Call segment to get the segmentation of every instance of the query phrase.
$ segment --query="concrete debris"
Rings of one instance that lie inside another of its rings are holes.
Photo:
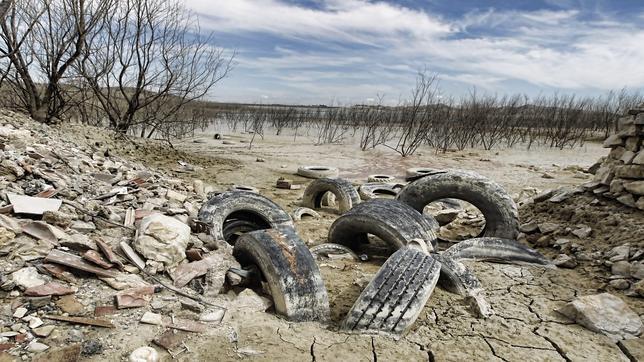
[[[157,325],[165,327],[170,328],[181,330],[189,332],[202,333],[206,331],[207,326],[204,324],[197,321],[167,316],[150,312],[145,312],[141,318],[140,323]]]
[[[13,206],[13,212],[17,214],[43,215],[44,212],[49,211],[58,211],[62,204],[62,200],[26,196],[8,193],[7,196],[11,205]]]
[[[16,286],[22,289],[26,289],[39,286],[45,284],[46,280],[40,275],[35,267],[26,267],[16,271],[11,274],[12,279]]]
[[[54,320],[68,322],[74,324],[78,324],[95,326],[107,328],[114,328],[114,325],[109,321],[99,319],[95,319],[82,317],[72,317],[49,315],[47,315],[43,318]]]
[[[103,256],[96,251],[92,250],[88,250],[81,255],[83,259],[87,260],[94,264],[99,266],[105,269],[109,269],[113,267],[114,265],[110,263],[106,260],[103,257]]]
[[[166,268],[171,268],[177,266],[181,261],[185,259],[185,251],[190,239],[190,230],[189,226],[171,217],[159,214],[155,214],[146,217],[142,220],[139,229],[139,236],[133,243],[134,249],[149,260],[157,261],[164,264]]]
[[[48,345],[38,342],[34,341],[27,345],[27,349],[29,352],[36,353],[45,351],[50,348]]]
[[[115,296],[116,304],[119,309],[128,308],[144,307],[148,305],[152,298],[152,295],[155,293],[156,289],[154,286],[146,286],[148,287],[143,287],[127,289],[119,292]]]
[[[273,304],[271,300],[264,297],[260,296],[251,289],[245,289],[238,294],[234,301],[234,305],[235,309],[250,312],[263,312],[270,308]]]
[[[615,341],[636,338],[644,331],[644,327],[639,316],[630,309],[619,297],[606,293],[592,295],[579,297],[558,310],[557,311],[579,324],[595,332],[604,334]]]
[[[59,283],[55,282],[51,282],[45,284],[28,288],[23,293],[28,296],[60,296],[74,293],[75,290]]]
[[[32,328],[32,333],[38,337],[45,338],[49,336],[55,329],[56,327],[53,325],[46,325],[48,326],[43,326],[35,328]]]
[[[58,250],[52,250],[47,256],[44,260],[48,262],[64,265],[72,268],[88,272],[93,273],[99,276],[108,277],[115,278],[113,277],[119,276],[117,272],[97,267],[87,262],[80,257],[72,254],[63,252]]]

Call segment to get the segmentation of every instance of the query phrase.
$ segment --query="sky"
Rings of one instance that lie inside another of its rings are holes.
[[[624,88],[636,91],[644,91],[644,0],[339,0],[183,0],[198,21],[201,31],[213,34],[213,45],[224,48],[228,54],[235,52],[235,65],[230,75],[217,86],[210,96],[213,100],[234,102],[344,105],[374,103],[379,99],[388,104],[395,104],[408,98],[419,70],[438,75],[440,92],[446,97],[462,97],[473,91],[500,95],[520,93],[532,96],[555,93],[593,96]]]

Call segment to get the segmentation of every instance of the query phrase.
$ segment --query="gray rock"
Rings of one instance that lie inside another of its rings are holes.
[[[606,253],[606,257],[612,262],[623,261],[628,259],[630,251],[630,244],[626,244],[615,247],[608,252]]]
[[[611,272],[613,275],[617,275],[625,277],[629,277],[630,276],[630,272],[631,266],[627,261],[620,261],[613,263],[611,267]]]
[[[233,302],[234,308],[241,310],[245,312],[263,312],[270,308],[273,304],[271,300],[264,297],[260,296],[250,289],[245,289],[239,293]]]
[[[582,225],[577,229],[572,231],[572,234],[576,236],[581,239],[584,239],[588,237],[592,232],[592,228],[588,226],[584,225]]]
[[[614,279],[609,282],[609,285],[613,288],[619,290],[625,290],[629,288],[630,286],[630,284],[628,280],[624,279]]]
[[[644,181],[634,181],[636,182],[624,183],[624,188],[629,192],[633,194],[640,195],[644,195]]]
[[[79,232],[84,233],[88,233],[93,231],[97,229],[94,223],[90,222],[86,222],[78,220],[71,222],[70,228]]]
[[[617,297],[608,293],[593,295],[579,297],[557,311],[563,315],[592,331],[606,335],[615,341],[635,338],[642,333],[644,327],[639,316],[629,308],[627,304]]]
[[[20,287],[21,289],[25,289],[45,284],[46,280],[38,273],[36,267],[27,267],[18,270],[12,273],[12,279],[16,286]]]
[[[451,209],[447,209],[445,210],[441,210],[437,212],[438,213],[432,215],[441,226],[444,225],[448,224],[455,220],[458,215],[459,215],[460,211],[461,210]]]
[[[552,233],[560,228],[560,225],[556,223],[546,222],[538,225],[538,227],[541,233],[546,234]]]
[[[644,262],[635,262],[631,263],[630,271],[630,275],[632,278],[640,280],[644,279]]]
[[[576,260],[572,257],[566,254],[559,254],[558,256],[553,262],[556,266],[564,268],[573,268],[577,267],[578,264]]]
[[[34,341],[27,345],[27,351],[34,353],[42,352],[50,348],[49,347],[49,346],[45,344]]]
[[[533,233],[539,230],[539,227],[537,223],[535,222],[531,222],[527,223],[521,224],[519,230],[524,233],[529,234]]]

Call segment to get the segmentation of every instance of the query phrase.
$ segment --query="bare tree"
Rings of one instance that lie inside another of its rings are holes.
[[[79,71],[87,81],[105,113],[111,128],[126,133],[134,127],[141,129],[141,133],[151,135],[166,128],[167,124],[177,122],[176,117],[186,105],[205,96],[230,71],[233,57],[225,57],[222,50],[211,45],[213,38],[200,35],[198,25],[193,21],[193,17],[179,1],[153,0],[122,0],[115,3],[110,9],[111,19],[107,19],[87,37],[85,50],[79,64]]]
[[[13,107],[28,112],[35,120],[50,123],[56,121],[66,109],[70,106],[64,83],[73,65],[80,57],[84,50],[87,34],[106,17],[107,11],[111,4],[112,0],[24,0],[13,3],[3,1],[1,9],[6,12],[6,16],[0,18],[0,54],[3,69],[8,69],[3,77],[14,97]]]

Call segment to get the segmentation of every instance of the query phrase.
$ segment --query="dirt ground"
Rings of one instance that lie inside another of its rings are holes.
[[[192,334],[186,342],[190,352],[179,355],[175,360],[184,361],[206,360],[228,361],[247,359],[257,360],[366,361],[460,361],[464,360],[543,361],[629,361],[620,347],[608,338],[576,325],[554,311],[577,296],[593,294],[607,290],[620,297],[642,317],[644,313],[644,301],[607,288],[608,268],[588,260],[575,269],[551,269],[487,263],[468,263],[482,282],[495,315],[487,319],[477,319],[462,298],[437,288],[410,332],[398,341],[386,336],[351,335],[338,332],[337,326],[384,260],[381,256],[365,262],[342,260],[321,261],[320,266],[329,295],[332,318],[330,325],[311,323],[291,323],[271,313],[253,312],[234,304],[232,294],[221,296],[220,304],[230,308],[222,323],[202,335]],[[412,167],[457,168],[474,170],[497,181],[515,195],[530,186],[542,190],[568,185],[579,185],[593,177],[581,171],[607,153],[598,143],[571,150],[534,149],[530,150],[471,150],[438,154],[429,149],[421,149],[415,156],[403,158],[388,149],[380,148],[363,152],[354,144],[314,146],[311,138],[299,137],[294,144],[292,135],[270,136],[255,140],[252,149],[248,149],[249,134],[229,134],[218,128],[174,145],[181,153],[167,152],[162,148],[112,148],[113,152],[143,160],[147,164],[174,170],[180,160],[199,167],[192,173],[175,173],[185,179],[199,178],[215,190],[223,190],[234,184],[251,185],[289,211],[298,207],[303,190],[281,190],[273,187],[278,177],[289,178],[304,185],[310,180],[293,175],[299,165],[325,165],[339,167],[341,176],[357,183],[365,182],[368,174],[383,173],[403,177],[405,169]],[[597,212],[586,209],[593,197],[582,195],[556,207],[581,211],[571,217],[557,209],[553,212],[537,204],[520,209],[521,220],[558,222],[566,226],[584,222],[594,227],[589,240],[579,240],[590,252],[603,250],[625,238],[642,248],[644,244],[644,212],[632,211],[605,199]],[[82,328],[86,335],[103,341],[107,351],[91,359],[125,360],[133,349],[147,344],[163,330],[159,327],[137,323],[143,311],[129,311],[113,318],[119,328],[108,331]],[[326,233],[337,215],[330,211],[321,211],[321,219],[305,219],[296,223],[297,232],[311,246],[326,241]],[[226,145],[212,137],[215,132],[223,133],[236,144]],[[605,220],[605,214],[620,219],[619,233],[615,233],[615,226]],[[541,248],[552,259],[559,252],[551,248]],[[173,360],[170,355],[158,348],[164,361]],[[109,141],[96,148],[110,148]]]

